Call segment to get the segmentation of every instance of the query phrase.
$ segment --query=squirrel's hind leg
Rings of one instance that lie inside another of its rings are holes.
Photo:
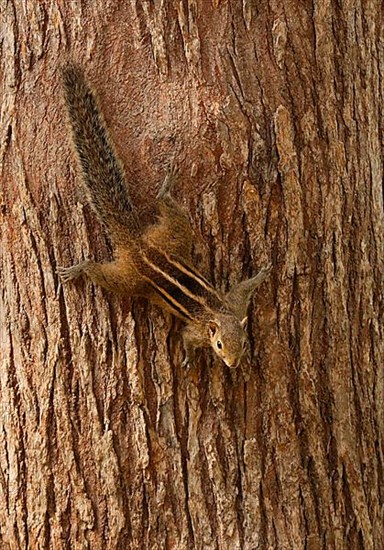
[[[194,235],[191,224],[187,214],[183,209],[171,195],[174,185],[178,178],[179,172],[177,167],[172,166],[157,194],[156,198],[157,218],[156,222],[147,229],[143,236],[143,242],[148,245],[158,247],[164,252],[185,260],[191,261],[192,244]]]
[[[132,286],[132,278],[129,273],[126,273],[121,270],[117,262],[112,262],[103,264],[94,262],[89,260],[85,260],[75,265],[66,268],[60,267],[56,270],[61,280],[65,283],[84,275],[90,279],[93,283],[97,284],[110,291],[126,294],[134,294],[135,290]]]
[[[86,268],[90,261],[87,260],[71,266],[69,267],[58,267],[56,272],[59,276],[62,282],[67,282],[76,279],[82,275],[86,272]]]
[[[179,168],[173,164],[171,168],[165,178],[157,194],[157,199],[160,200],[171,196],[174,186],[179,177]]]

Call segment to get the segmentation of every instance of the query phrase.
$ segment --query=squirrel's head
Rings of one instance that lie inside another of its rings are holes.
[[[247,347],[247,337],[244,330],[247,322],[247,316],[241,321],[235,316],[231,314],[218,315],[215,319],[209,321],[208,326],[210,344],[215,352],[224,362],[227,366],[232,368],[236,368]]]

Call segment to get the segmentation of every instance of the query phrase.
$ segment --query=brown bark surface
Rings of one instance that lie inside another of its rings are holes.
[[[2,81],[0,137],[1,182],[0,323],[0,548],[5,549],[311,549],[383,549],[384,346],[383,341],[383,143],[384,57],[382,0],[293,2],[225,0],[49,2],[2,0],[0,27],[0,61]],[[233,372],[204,352],[190,372],[181,370],[180,325],[144,301],[122,300],[85,282],[61,287],[55,269],[86,258],[110,259],[111,245],[82,197],[79,170],[71,148],[60,82],[60,67],[71,58],[82,64],[98,93],[108,127],[125,166],[133,200],[140,209],[150,205],[173,157],[180,164],[182,177],[174,193],[187,210],[200,237],[195,249],[196,263],[222,290],[273,261],[273,274],[256,294],[250,314],[251,364]]]

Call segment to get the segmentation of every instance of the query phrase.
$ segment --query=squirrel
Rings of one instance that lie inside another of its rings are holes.
[[[193,231],[188,217],[172,196],[172,189],[178,174],[176,167],[170,171],[156,196],[155,205],[157,216],[152,224],[141,223],[139,214],[132,204],[128,192],[124,170],[108,134],[96,97],[87,82],[81,68],[72,64],[63,69],[63,87],[75,148],[82,171],[85,193],[93,209],[110,234],[114,249],[114,261],[107,263],[98,263],[88,260],[57,270],[62,281],[66,282],[85,275],[93,282],[113,292],[136,297],[144,297],[185,322],[182,336],[185,352],[184,367],[193,363],[196,348],[210,346],[216,354],[229,367],[237,367],[247,347],[246,327],[248,306],[253,292],[265,279],[271,271],[271,264],[265,267],[255,276],[236,285],[223,295],[197,270],[192,261]]]

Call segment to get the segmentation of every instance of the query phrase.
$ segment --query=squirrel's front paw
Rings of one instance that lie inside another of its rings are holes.
[[[194,359],[194,354],[187,354],[187,352],[181,366],[184,369],[188,369],[192,367]]]
[[[272,263],[270,263],[263,267],[262,267],[255,277],[253,279],[257,285],[258,286],[266,279],[271,272],[272,270]]]
[[[265,266],[261,268],[261,269],[257,275],[258,276],[266,278],[270,273],[272,271],[272,267],[273,267],[272,263],[270,263]]]

